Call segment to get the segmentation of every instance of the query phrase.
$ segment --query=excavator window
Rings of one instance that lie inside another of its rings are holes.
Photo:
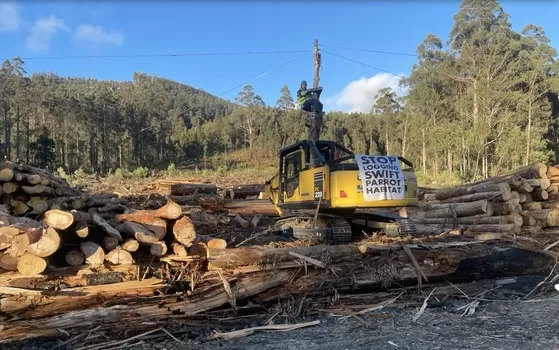
[[[288,198],[293,196],[295,192],[299,185],[299,174],[302,169],[301,158],[301,152],[297,151],[285,157],[285,190]]]

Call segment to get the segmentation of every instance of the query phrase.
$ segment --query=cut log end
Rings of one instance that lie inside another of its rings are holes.
[[[65,261],[71,266],[78,266],[84,263],[85,261],[84,255],[81,251],[75,250],[71,250],[65,253]]]
[[[27,253],[18,258],[17,269],[21,274],[30,276],[33,275],[37,275],[42,273],[46,270],[48,263],[46,259],[42,257],[39,257],[29,253]]]
[[[83,242],[80,244],[80,248],[84,255],[86,262],[91,265],[102,265],[104,261],[105,255],[103,249],[97,244],[93,242]]]
[[[134,263],[134,260],[131,254],[127,251],[123,249],[118,248],[109,252],[105,257],[105,259],[109,262],[114,265],[130,265]]]

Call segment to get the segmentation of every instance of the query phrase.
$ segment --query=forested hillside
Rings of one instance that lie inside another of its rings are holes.
[[[417,61],[410,76],[400,81],[407,89],[406,96],[398,96],[389,88],[380,90],[370,114],[327,112],[322,138],[337,140],[357,152],[400,154],[414,162],[420,173],[431,176],[446,173],[464,181],[490,176],[536,160],[556,162],[559,145],[559,111],[556,51],[550,44],[542,27],[527,24],[520,33],[513,30],[507,15],[496,1],[464,0],[455,18],[447,41],[430,34],[417,47]],[[292,94],[286,86],[278,86],[278,102],[268,107],[250,85],[245,86],[233,104],[204,92],[166,79],[135,73],[132,82],[99,81],[86,78],[66,78],[49,73],[27,75],[22,59],[14,58],[3,63],[0,73],[0,123],[4,131],[0,136],[2,156],[52,167],[63,167],[68,173],[78,169],[103,174],[118,168],[166,168],[170,163],[181,164],[221,154],[224,162],[231,151],[245,148],[256,164],[261,157],[273,160],[278,148],[307,136],[303,116],[294,106]]]

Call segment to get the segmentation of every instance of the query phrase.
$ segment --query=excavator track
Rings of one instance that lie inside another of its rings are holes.
[[[352,242],[356,237],[360,237],[363,231],[383,232],[388,236],[394,237],[399,236],[416,235],[416,230],[415,223],[411,219],[385,213],[355,213],[347,216],[328,214],[318,214],[316,223],[313,215],[298,215],[282,218],[275,224],[281,226],[281,234],[289,236],[295,239],[310,240],[316,240],[328,244],[344,244]]]

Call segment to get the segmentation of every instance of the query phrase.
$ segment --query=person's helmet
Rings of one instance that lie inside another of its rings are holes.
[[[306,79],[305,81],[304,79],[301,83],[301,85],[304,85],[302,84],[307,85]]]

